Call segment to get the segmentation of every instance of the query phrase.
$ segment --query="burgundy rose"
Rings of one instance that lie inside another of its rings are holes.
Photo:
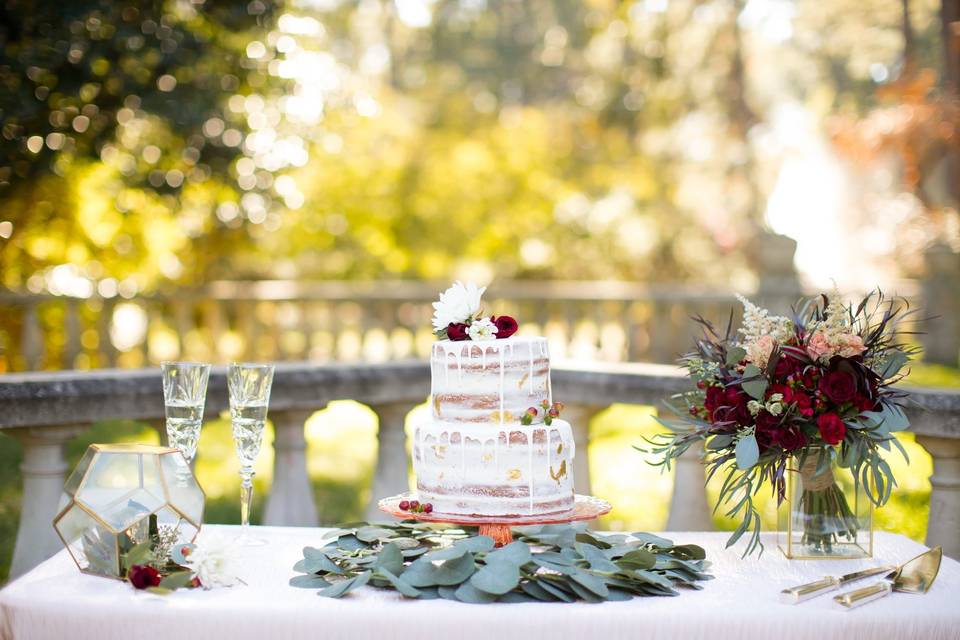
[[[518,324],[515,319],[510,316],[503,315],[498,317],[491,317],[492,322],[496,325],[497,329],[496,335],[497,339],[503,339],[512,336],[518,329]]]
[[[777,445],[779,439],[778,435],[780,418],[762,409],[757,415],[755,419],[756,428],[755,433],[758,444],[763,451]]]
[[[821,437],[827,444],[834,445],[838,444],[844,440],[846,429],[842,419],[835,413],[825,413],[818,417],[817,424]]]
[[[803,392],[798,390],[794,390],[793,399],[801,416],[809,418],[813,416],[814,412],[812,404],[812,400],[810,396]]]
[[[852,374],[846,371],[833,371],[823,376],[820,381],[819,388],[827,398],[836,403],[839,404],[853,400],[856,395],[857,389],[856,379]]]
[[[127,578],[136,589],[145,589],[149,587],[154,587],[159,585],[161,580],[160,574],[154,567],[147,565],[134,565],[129,568]]]
[[[868,411],[872,411],[876,409],[877,402],[876,399],[863,395],[858,394],[854,401],[855,404],[861,412]]]
[[[778,443],[784,450],[789,452],[794,451],[803,447],[807,444],[807,439],[801,429],[796,425],[792,425],[787,428],[780,431],[778,435]]]
[[[766,393],[766,398],[769,399],[772,395],[777,393],[781,394],[783,404],[791,404],[794,399],[794,392],[792,388],[783,384],[773,384],[768,386]]]
[[[724,391],[722,387],[715,386],[711,386],[706,389],[704,405],[708,412],[712,413],[716,409],[724,402]]]
[[[460,341],[469,339],[468,330],[468,325],[461,323],[450,323],[447,328],[447,336],[450,341]]]

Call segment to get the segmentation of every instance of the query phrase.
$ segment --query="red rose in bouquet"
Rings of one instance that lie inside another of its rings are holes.
[[[817,424],[821,437],[827,444],[836,445],[843,441],[846,434],[846,427],[842,419],[835,413],[825,413],[818,417]]]
[[[857,389],[856,379],[852,374],[846,371],[832,371],[821,377],[819,384],[819,390],[830,400],[838,404],[841,404],[853,400],[856,395]]]
[[[797,425],[792,425],[778,433],[778,443],[786,452],[793,452],[807,445],[807,439],[803,432]]]

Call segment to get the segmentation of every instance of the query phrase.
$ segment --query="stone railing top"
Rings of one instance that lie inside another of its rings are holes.
[[[0,429],[89,423],[109,419],[157,420],[163,418],[164,412],[160,371],[156,369],[119,370],[104,369],[87,371],[39,372],[0,376]],[[320,409],[333,399],[353,399],[365,404],[408,403],[414,404],[424,401],[430,393],[429,365],[422,361],[399,361],[381,364],[354,364],[278,363],[271,398],[271,411]],[[620,364],[563,362],[553,368],[554,397],[569,404],[603,406],[615,403],[658,404],[665,396],[689,388],[683,370],[675,366],[641,363]],[[905,387],[916,404],[909,409],[914,431],[925,435],[960,438],[960,391]],[[213,367],[205,412],[214,415],[228,409],[225,367]]]

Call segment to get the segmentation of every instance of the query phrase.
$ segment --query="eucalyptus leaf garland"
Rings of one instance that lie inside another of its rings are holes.
[[[598,534],[588,531],[585,523],[514,527],[515,542],[497,549],[492,538],[478,535],[476,528],[450,528],[446,525],[408,521],[397,523],[354,523],[326,534],[330,541],[322,548],[304,547],[304,557],[293,566],[299,574],[289,581],[293,587],[319,589],[318,595],[337,599],[364,585],[394,590],[408,598],[432,599],[439,598],[477,604],[497,602],[598,602],[630,599],[635,596],[678,596],[677,587],[702,588],[699,582],[711,579],[703,548],[695,545],[676,545],[670,540],[646,533],[622,534]]]

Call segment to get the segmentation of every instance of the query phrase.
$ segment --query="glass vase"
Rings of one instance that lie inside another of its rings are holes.
[[[856,480],[850,469],[841,467],[818,449],[812,449],[801,463],[799,456],[793,459],[786,475],[786,499],[780,506],[778,513],[778,546],[788,559],[847,559],[871,557],[873,552],[873,505],[860,482]]]

